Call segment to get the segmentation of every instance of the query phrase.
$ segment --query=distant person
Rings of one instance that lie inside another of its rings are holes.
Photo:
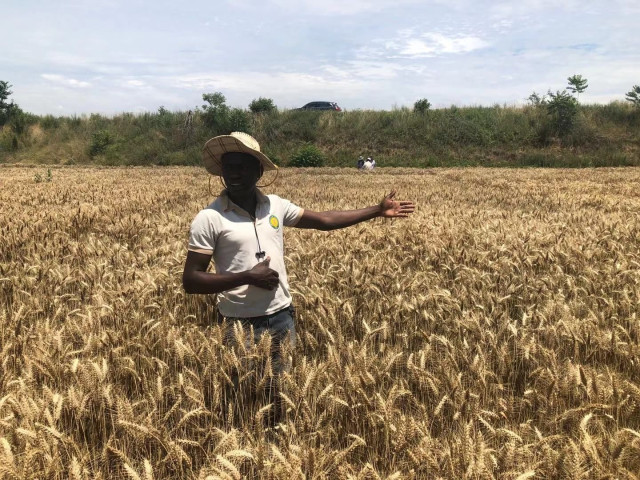
[[[370,170],[373,168],[372,161],[371,157],[368,157],[364,163],[363,165],[363,169],[366,170]]]
[[[364,159],[362,155],[358,157],[357,166],[358,169],[362,169],[364,164]]]
[[[256,187],[265,170],[278,170],[271,160],[261,152],[258,142],[246,133],[234,132],[229,135],[215,136],[205,144],[203,155],[204,165],[209,173],[222,178],[225,188],[215,200],[197,214],[191,225],[187,255],[182,278],[184,290],[190,294],[217,294],[219,314],[232,324],[238,321],[246,328],[253,327],[255,342],[265,331],[272,335],[272,363],[276,376],[285,369],[280,354],[280,343],[288,339],[291,343],[295,342],[295,317],[285,266],[283,227],[292,227],[327,231],[346,227],[379,217],[392,218],[408,217],[415,209],[413,202],[395,200],[395,190],[385,196],[379,204],[356,210],[337,210],[318,212],[302,208],[276,195],[265,195]],[[275,407],[270,423],[274,425],[280,414],[280,399],[276,380],[268,390]],[[206,271],[213,259],[215,272]]]

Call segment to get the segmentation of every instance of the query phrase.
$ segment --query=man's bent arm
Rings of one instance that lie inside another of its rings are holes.
[[[248,272],[219,274],[206,272],[211,259],[210,255],[189,251],[186,260],[182,279],[183,283],[183,287],[186,292],[192,294],[213,294],[222,292],[248,283]]]
[[[244,285],[253,285],[257,287],[272,290],[278,286],[278,273],[269,268],[269,257],[249,270],[236,273],[210,273],[206,271],[211,260],[211,255],[196,252],[188,251],[182,278],[184,290],[190,294],[214,294],[229,290]]]

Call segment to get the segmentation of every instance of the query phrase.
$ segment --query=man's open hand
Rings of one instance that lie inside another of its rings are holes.
[[[409,214],[413,213],[415,209],[414,203],[410,201],[399,201],[394,199],[396,192],[394,189],[390,194],[386,195],[380,204],[380,216],[390,218],[404,218],[409,216]]]
[[[270,268],[269,269],[270,257],[267,257],[264,261],[260,262],[251,269],[249,271],[251,280],[251,284],[257,287],[269,290],[277,288],[279,281],[279,276],[278,272]]]

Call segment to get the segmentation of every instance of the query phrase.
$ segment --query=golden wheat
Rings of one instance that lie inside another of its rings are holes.
[[[264,419],[275,407],[267,392],[272,376],[269,337],[252,346],[238,325],[223,327],[215,322],[214,298],[186,295],[180,286],[189,225],[196,212],[211,201],[204,170],[193,168],[52,168],[52,182],[36,183],[31,168],[1,167],[0,182],[0,479],[153,479],[284,478],[289,479],[638,478],[640,470],[640,169],[562,170],[438,170],[382,169],[366,176],[349,169],[285,170],[271,191],[313,210],[355,208],[376,203],[393,188],[419,206],[412,218],[402,221],[376,220],[332,233],[288,229],[286,259],[297,310],[297,346],[283,351],[292,367],[279,378],[285,417],[276,430],[264,429]]]

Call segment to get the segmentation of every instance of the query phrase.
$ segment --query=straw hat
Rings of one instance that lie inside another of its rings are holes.
[[[259,143],[251,136],[243,132],[232,132],[231,134],[218,136],[212,138],[206,142],[203,151],[203,159],[206,170],[213,175],[222,176],[222,155],[229,152],[239,152],[251,155],[259,161],[265,171],[270,170],[277,170],[277,166],[265,155],[260,150]]]

